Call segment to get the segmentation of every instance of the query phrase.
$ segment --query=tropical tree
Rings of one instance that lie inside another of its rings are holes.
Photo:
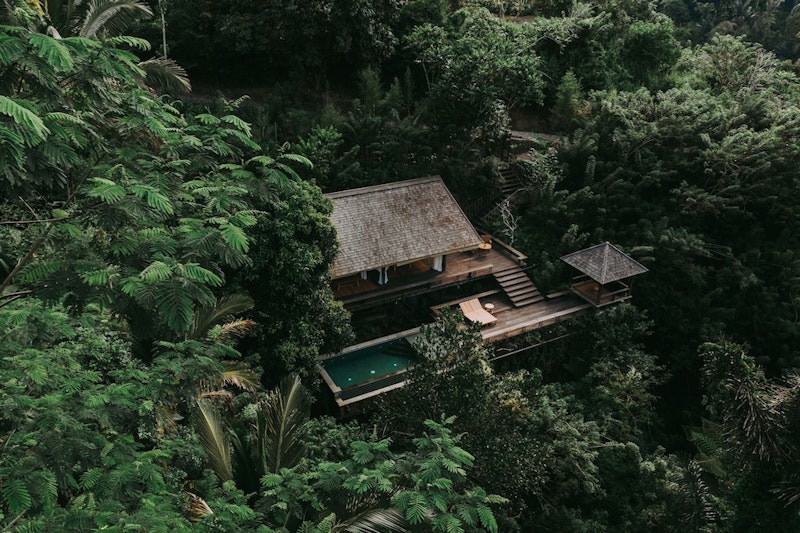
[[[100,1],[78,0],[57,0],[42,2],[35,0],[16,0],[16,8],[12,9],[8,2],[4,17],[7,24],[25,26],[34,31],[40,32],[58,39],[71,36],[98,40],[125,35],[126,30],[142,18],[152,16],[152,12],[148,5],[135,0],[108,0]],[[155,87],[175,93],[190,92],[191,85],[185,71],[175,62],[167,58],[165,50],[163,57],[156,57],[136,63],[141,70],[139,76],[141,81],[148,86]],[[141,40],[140,45],[144,52],[150,49],[150,45]]]
[[[224,72],[238,79],[249,79],[266,65],[273,67],[268,71],[285,73],[295,90],[320,92],[329,76],[353,73],[368,66],[376,66],[391,55],[398,41],[391,29],[401,3],[394,0],[382,0],[286,1],[279,4],[255,3],[239,0],[174,2],[167,13],[167,23],[174,33],[173,56],[198,71],[210,73]]]
[[[200,395],[197,400],[198,412],[197,427],[210,464],[221,482],[233,479],[238,487],[247,494],[256,493],[261,478],[265,475],[296,466],[305,455],[304,427],[309,418],[311,397],[297,376],[288,376],[282,380],[279,387],[254,403],[250,409],[252,418],[232,425],[225,425],[220,409],[211,402],[217,395]]]
[[[265,191],[271,184],[289,182],[281,166],[251,140],[249,126],[229,111],[220,117],[201,113],[187,120],[173,107],[136,85],[135,57],[115,46],[141,42],[132,38],[111,38],[103,43],[78,37],[58,39],[17,28],[5,28],[4,65],[0,80],[8,95],[2,97],[2,127],[7,149],[2,152],[4,160],[2,247],[8,269],[0,286],[0,303],[31,294],[79,308],[91,301],[103,304],[125,318],[136,343],[137,354],[149,361],[154,339],[175,339],[188,334],[196,313],[216,305],[216,290],[225,282],[226,270],[245,267],[251,242],[244,229],[255,224],[260,213],[247,201],[251,192],[242,185],[251,182],[253,191]]]
[[[489,144],[504,140],[506,131],[496,131],[487,126],[497,121],[495,115],[507,116],[507,110],[515,107],[542,103],[544,82],[541,70],[540,59],[533,49],[540,35],[528,27],[503,22],[484,10],[461,10],[452,16],[449,24],[445,27],[424,24],[415,28],[409,36],[407,45],[422,69],[428,95],[427,111],[432,115],[430,121],[438,127],[443,138],[458,139],[482,138]]]
[[[711,479],[715,479],[714,487],[723,504],[716,507],[718,515],[723,517],[733,532],[765,526],[777,531],[790,531],[798,527],[800,516],[797,512],[799,474],[797,469],[798,399],[800,395],[800,379],[792,372],[779,382],[768,380],[753,358],[739,345],[724,340],[716,343],[706,343],[700,347],[705,389],[704,403],[710,420],[689,432],[700,453],[699,465]]]
[[[475,458],[459,446],[460,437],[454,436],[448,426],[452,419],[439,423],[427,420],[425,436],[415,439],[413,451],[402,453],[391,452],[389,439],[351,442],[350,458],[342,462],[326,462],[282,470],[278,473],[265,476],[262,481],[263,491],[258,506],[275,526],[290,529],[326,525],[325,531],[378,531],[388,528],[392,531],[499,531],[490,505],[506,502],[503,498],[490,495],[470,482],[466,472]]]
[[[58,308],[47,308],[35,300],[25,299],[0,309],[0,368],[4,377],[0,390],[3,407],[0,419],[0,441],[4,450],[0,462],[0,524],[7,530],[77,531],[114,526],[164,527],[177,531],[189,530],[182,515],[178,484],[165,465],[171,461],[172,453],[165,447],[149,445],[136,438],[131,428],[138,428],[145,434],[153,428],[150,418],[155,412],[155,399],[151,392],[159,387],[142,365],[131,357],[129,346],[108,316],[95,309],[74,319]]]
[[[317,377],[316,363],[318,355],[337,352],[352,337],[348,315],[331,293],[330,272],[337,249],[335,230],[329,217],[331,205],[314,184],[299,180],[288,187],[279,187],[273,200],[253,199],[260,212],[259,219],[250,231],[253,245],[249,255],[253,266],[238,271],[234,281],[255,300],[256,312],[254,316],[257,323],[253,336],[244,340],[245,349],[252,354],[253,362],[261,367],[267,383],[275,382],[288,373],[297,373],[307,380]]]

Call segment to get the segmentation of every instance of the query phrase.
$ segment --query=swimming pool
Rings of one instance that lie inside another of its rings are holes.
[[[326,360],[323,365],[334,382],[342,388],[357,385],[405,369],[413,365],[414,353],[410,344],[405,338],[372,346]]]
[[[341,354],[320,361],[322,377],[333,393],[337,403],[359,396],[379,391],[398,384],[405,380],[404,374],[416,361],[416,354],[409,341],[412,335],[395,335],[345,349]]]

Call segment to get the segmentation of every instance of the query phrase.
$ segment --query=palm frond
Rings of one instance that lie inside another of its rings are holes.
[[[207,503],[200,497],[188,491],[183,491],[188,500],[185,510],[186,519],[192,522],[198,522],[210,515],[214,514],[213,511]]]
[[[225,361],[223,364],[224,368],[221,374],[221,381],[223,385],[232,385],[244,390],[250,391],[254,391],[258,388],[260,381],[258,374],[254,372],[244,363],[237,361]]]
[[[236,319],[223,324],[216,338],[221,341],[244,337],[250,333],[256,325],[255,321],[247,319]]]
[[[770,460],[784,457],[788,454],[784,444],[780,438],[780,431],[782,427],[782,414],[780,405],[775,405],[770,401],[769,388],[743,379],[735,391],[735,399],[734,412],[727,415],[728,420],[735,429],[730,432],[740,435],[742,443],[749,451],[763,460]],[[731,446],[738,447],[742,445],[734,442]],[[738,428],[734,423],[738,420]]]
[[[133,0],[93,0],[89,5],[85,16],[79,28],[78,36],[86,38],[95,38],[100,31],[106,31],[113,36],[119,34],[144,15],[152,16],[152,11],[146,4]]]
[[[297,375],[285,377],[281,382],[280,388],[264,401],[257,421],[260,450],[265,472],[277,472],[282,468],[290,468],[297,464],[306,452],[303,437],[304,425],[308,421],[311,398]]]
[[[198,399],[196,403],[198,407],[198,433],[210,464],[212,468],[221,482],[227,481],[233,478],[230,442],[220,414],[210,403],[203,399]]]
[[[784,503],[787,508],[793,508],[800,515],[800,480],[795,479],[788,481],[782,481],[769,491],[777,495],[778,499]]]
[[[218,299],[213,306],[201,308],[195,312],[192,324],[188,334],[190,338],[199,338],[208,333],[209,329],[225,317],[251,310],[254,304],[253,300],[247,296],[239,294],[233,294]]]
[[[138,66],[144,73],[144,83],[149,87],[164,92],[175,94],[182,94],[191,92],[192,88],[191,83],[184,68],[171,59],[160,57],[151,59],[139,63]]]
[[[264,474],[262,461],[256,455],[257,452],[252,445],[252,440],[248,438],[249,434],[250,426],[235,425],[230,435],[233,448],[233,454],[235,478],[237,487],[248,494],[258,491],[260,485],[260,481]]]
[[[683,525],[687,530],[700,531],[706,531],[706,526],[714,523],[719,519],[718,514],[713,504],[712,490],[703,478],[703,474],[706,469],[698,462],[691,460],[682,470],[682,482],[679,486],[679,491],[684,500],[682,507],[682,517]]]
[[[386,509],[371,509],[349,519],[342,524],[344,531],[352,533],[382,533],[386,531],[399,532],[408,532],[407,524],[400,512],[392,508]]]
[[[233,395],[231,392],[224,390],[211,390],[198,393],[197,397],[201,399],[212,399],[223,400],[227,403],[232,405]]]

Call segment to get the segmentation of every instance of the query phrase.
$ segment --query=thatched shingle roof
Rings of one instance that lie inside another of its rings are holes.
[[[475,248],[483,242],[440,178],[431,177],[343,191],[326,195],[333,203],[332,221],[337,231],[340,247],[333,268],[333,277],[338,278],[362,271],[402,264],[431,257]]]
[[[605,242],[561,257],[562,260],[599,283],[604,284],[634,276],[649,271],[645,267],[609,243]]]

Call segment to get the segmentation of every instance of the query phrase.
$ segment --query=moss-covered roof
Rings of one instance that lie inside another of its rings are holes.
[[[326,195],[333,203],[332,221],[336,229],[340,246],[332,272],[334,279],[363,271],[407,263],[435,256],[476,248],[483,242],[439,176],[411,180],[337,192]]]

